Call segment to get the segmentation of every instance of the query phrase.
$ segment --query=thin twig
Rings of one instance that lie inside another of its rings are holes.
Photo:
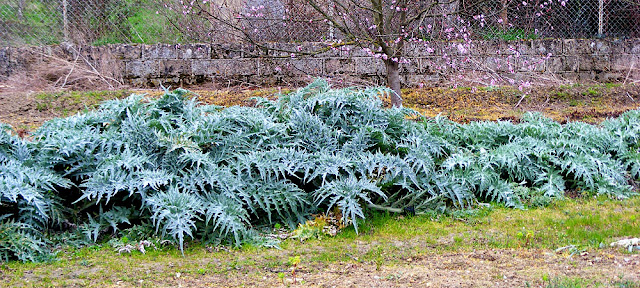
[[[515,106],[514,108],[518,108],[521,103],[523,100],[527,95],[527,93],[523,93],[522,97],[520,98],[518,102]]]
[[[626,85],[627,82],[635,64],[635,62],[632,62],[626,77],[623,83],[623,85]]]
[[[66,76],[63,83],[62,84],[60,88],[64,88],[67,83],[69,77],[73,72],[77,64],[78,59],[80,55],[79,53],[78,53],[69,72]]]

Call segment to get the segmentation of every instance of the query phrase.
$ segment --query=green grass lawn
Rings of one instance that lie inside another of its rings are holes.
[[[7,286],[48,287],[81,286],[104,287],[148,287],[180,285],[196,287],[204,285],[205,278],[216,287],[251,285],[263,281],[270,286],[287,285],[316,286],[314,275],[323,279],[336,266],[353,265],[367,267],[373,272],[385,274],[383,280],[393,282],[393,272],[420,265],[419,259],[438,259],[461,254],[474,256],[478,253],[508,253],[507,262],[526,260],[529,254],[552,255],[571,265],[580,266],[580,255],[627,258],[638,256],[638,252],[631,253],[620,248],[612,248],[608,245],[619,238],[640,236],[640,196],[621,201],[604,198],[584,198],[560,200],[547,207],[525,210],[505,208],[498,205],[440,215],[403,216],[375,213],[362,222],[359,235],[351,228],[346,228],[334,237],[327,236],[302,242],[295,239],[284,240],[280,245],[281,250],[246,245],[241,248],[213,247],[199,243],[188,243],[184,258],[176,247],[148,248],[146,254],[135,251],[130,254],[118,254],[109,244],[80,248],[62,248],[56,260],[50,263],[31,263],[9,262],[1,266],[0,278]],[[554,271],[547,271],[542,263],[531,260],[531,266],[541,265],[538,275],[532,275],[526,283],[539,287],[638,287],[637,272],[630,268],[629,272],[611,276],[572,274],[551,276]],[[299,272],[312,278],[309,282],[289,283],[295,258],[300,258]],[[235,274],[241,281],[232,280]],[[503,281],[496,276],[496,281]]]

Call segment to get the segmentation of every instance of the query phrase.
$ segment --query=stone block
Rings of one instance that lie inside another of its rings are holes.
[[[109,57],[113,57],[112,55],[108,55],[111,53],[111,49],[106,46],[82,46],[77,48],[77,51],[81,53],[83,58],[91,63],[97,63],[102,61]],[[75,51],[71,52],[73,53],[67,56],[71,61],[75,59]],[[70,57],[74,57],[73,59]]]
[[[618,39],[613,39],[615,40],[605,40],[607,41],[610,48],[611,53],[609,54],[614,55],[625,54],[626,52],[627,45],[627,41]]]
[[[336,49],[329,49],[330,45],[321,43],[266,43],[267,49],[267,53],[261,52],[260,56],[266,56],[284,58],[292,58],[291,56],[292,54],[296,55],[293,58],[304,56],[323,57],[340,57],[341,52]],[[320,52],[326,50],[325,49],[329,50],[325,52]]]
[[[576,39],[564,39],[563,42],[563,49],[562,54],[565,55],[587,54],[590,54],[590,50],[588,47],[588,43],[587,45],[586,40]]]
[[[150,79],[147,81],[149,86],[152,87],[159,87],[164,86],[162,87],[173,86],[178,86],[183,83],[182,78],[178,77],[162,77],[158,78],[154,78]]]
[[[0,47],[0,76],[6,76],[6,77],[10,76],[10,75],[12,71],[11,66],[11,58],[10,60],[11,48],[9,47]]]
[[[370,57],[371,55],[362,48],[352,45],[347,45],[339,48],[341,58],[342,57],[350,57],[348,58],[357,57]]]
[[[610,70],[610,57],[607,55],[583,55],[577,55],[578,61],[578,71],[606,71]]]
[[[504,49],[502,41],[494,40],[488,40],[486,41],[474,41],[475,49],[481,55],[494,56],[498,54],[503,54],[503,49]]]
[[[581,82],[594,81],[596,77],[596,73],[592,71],[587,71],[589,72],[580,72],[576,73],[577,77],[577,80]]]
[[[519,66],[519,71],[526,72],[545,72],[546,70],[547,62],[549,58],[545,56],[539,56],[532,55],[528,56],[523,56],[518,60]]]
[[[562,58],[562,70],[560,71],[569,72],[575,72],[579,71],[579,58],[576,56],[565,56],[560,58]]]
[[[575,72],[558,72],[553,74],[556,76],[557,76],[558,79],[561,79],[567,81],[577,81],[577,76]]]
[[[291,57],[291,54],[295,51],[297,51],[295,43],[269,43],[265,44],[267,50],[261,53],[267,57],[274,57],[278,58]]]
[[[211,59],[211,46],[206,44],[189,44],[187,45],[181,45],[177,47],[178,53],[178,58],[183,59]]]
[[[431,66],[429,61],[427,60],[430,58],[415,58],[411,59],[412,62],[416,62],[417,66],[416,69],[415,74],[421,74],[419,75],[430,74],[431,72]]]
[[[330,44],[321,43],[315,42],[309,42],[305,43],[301,43],[297,45],[296,50],[302,49],[300,50],[303,52],[309,52],[311,53],[319,51],[327,48]]]
[[[191,62],[191,75],[201,76],[205,76],[210,75],[209,68],[210,70],[211,62],[214,60],[204,59],[192,59]]]
[[[575,39],[565,39],[563,43],[563,53],[566,55],[589,54],[600,55],[607,55],[611,54],[611,42],[603,40],[597,40]]]
[[[125,81],[128,84],[134,87],[146,87],[151,86],[149,79],[143,78],[126,78]]]
[[[362,75],[384,75],[386,70],[385,65],[382,59],[371,57],[361,57],[356,59],[355,57],[356,73]]]
[[[613,55],[611,61],[611,71],[615,72],[619,72],[628,73],[630,70],[635,71],[640,71],[640,55],[626,54],[619,55]]]
[[[542,55],[546,56],[550,54],[553,56],[561,56],[563,53],[563,41],[555,39],[545,39],[543,40],[532,40],[531,42],[533,53],[537,55]]]
[[[238,59],[243,57],[244,53],[243,54],[244,48],[242,45],[230,43],[228,44],[216,44],[211,46],[211,59]]]
[[[478,55],[474,55],[465,59],[464,58],[465,66],[470,68],[470,69],[482,71],[486,70],[486,65],[485,60],[486,62],[486,57]]]
[[[502,72],[513,73],[517,70],[518,60],[512,55],[505,57],[500,57],[490,56],[486,57],[484,61],[483,68],[487,69],[493,72]]]
[[[297,72],[293,74],[299,75],[297,74],[304,75],[321,76],[324,72],[324,64],[322,59],[307,58],[303,59],[291,59],[290,62],[295,72]]]
[[[592,51],[592,54],[599,55],[610,55],[612,51],[611,45],[611,41],[601,40],[594,40],[589,43],[589,45]]]
[[[519,47],[519,42],[517,41],[507,41],[502,44],[501,47],[500,55],[519,55],[520,52],[518,51]]]
[[[564,60],[564,57],[558,56],[553,56],[551,57],[545,61],[545,71],[549,72],[550,73],[559,73],[566,70],[563,69],[565,68],[563,60]]]
[[[315,57],[324,58],[328,57],[330,58],[334,58],[341,57],[341,51],[337,48],[333,47],[335,48],[329,47],[332,45],[324,44],[321,43],[317,45],[318,49],[323,49],[327,50],[323,52],[316,55]]]
[[[154,45],[144,45],[142,49],[143,49],[142,54],[143,60],[156,59],[178,59],[178,55],[177,46],[179,45],[161,44]]]
[[[459,51],[458,44],[463,50],[468,50],[468,44],[466,47],[464,44],[457,42],[431,42],[431,46],[430,48],[434,50],[433,55],[438,56],[442,56],[446,55],[448,57],[456,56],[463,53]],[[463,52],[467,53],[468,51]]]
[[[132,61],[125,61],[125,72],[123,76],[126,78],[147,78],[154,77],[158,75],[159,68],[158,61],[152,60],[145,60],[147,61],[139,60]]]
[[[417,74],[420,69],[420,59],[418,58],[410,58],[405,60],[408,62],[406,62],[400,63],[399,67],[401,75],[402,74]]]
[[[314,58],[302,58],[300,59],[276,59],[273,61],[275,65],[273,69],[274,69],[274,74],[281,74],[293,76],[300,76],[305,75],[319,76],[323,75],[324,71],[323,66],[323,60]]]
[[[625,52],[629,54],[633,54],[640,55],[640,39],[634,39],[632,40],[628,40],[627,43],[627,48]]]
[[[445,62],[441,57],[433,56],[435,57],[431,57],[421,58],[420,61],[419,74],[435,74],[440,70],[445,69],[446,64],[443,62]]]
[[[482,56],[486,54],[487,53],[487,49],[484,44],[486,42],[484,41],[479,40],[475,40],[470,43],[470,50],[469,54],[473,56]]]
[[[370,56],[369,54],[365,52],[362,48],[352,45],[345,45],[343,46],[339,46],[332,49],[333,51],[338,53],[336,57],[347,57],[351,58],[356,57],[366,57]]]
[[[427,47],[434,51],[430,55],[440,56],[445,54],[450,55],[452,54],[453,49],[455,49],[454,44],[449,42],[443,41],[430,41]]]
[[[355,74],[356,72],[355,60],[348,58],[325,58],[324,61],[324,70],[325,74],[333,76],[338,75],[349,74],[347,75]]]
[[[139,45],[119,44],[109,45],[111,52],[117,59],[126,60],[139,60],[142,56],[142,47],[143,46]]]
[[[239,76],[254,75],[258,73],[257,61],[253,59],[216,59],[210,61],[208,66],[207,75],[216,76],[224,76],[228,77],[235,76]]]
[[[162,77],[151,79],[150,80],[154,87],[158,86],[162,86],[166,87],[171,86],[178,86],[184,83],[186,78],[177,76],[169,77],[171,76],[162,76]]]
[[[511,42],[516,42],[515,44],[516,50],[520,55],[524,56],[537,55],[536,50],[533,45],[533,41],[529,40],[521,40],[519,41],[513,41]]]
[[[372,74],[368,75],[359,75],[359,78],[363,80],[369,86],[382,86],[386,85],[386,76],[379,75],[375,74]]]
[[[276,61],[276,59],[270,58],[261,58],[263,59],[258,59],[256,60],[257,70],[257,75],[265,77],[269,77],[275,74],[279,74],[282,72],[282,68]]]
[[[185,60],[161,60],[159,66],[159,73],[161,77],[179,76],[192,75],[191,61]]]

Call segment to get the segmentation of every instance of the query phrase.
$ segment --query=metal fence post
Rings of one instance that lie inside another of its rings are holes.
[[[68,15],[67,16],[68,8],[68,0],[64,0],[62,1],[63,7],[63,41],[65,42],[69,42],[69,34]]]
[[[599,0],[598,21],[598,37],[603,37],[604,35],[604,0]]]

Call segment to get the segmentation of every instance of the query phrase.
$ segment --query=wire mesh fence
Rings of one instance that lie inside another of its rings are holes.
[[[485,11],[489,11],[490,18],[493,23],[487,24],[488,28],[483,30],[487,33],[503,33],[505,37],[517,37],[584,38],[621,37],[640,37],[640,1],[636,0],[535,0],[513,1],[497,0],[495,1],[485,1],[480,7]],[[470,9],[471,14],[483,15],[481,11]]]
[[[173,27],[168,19],[156,13],[159,5],[158,1],[106,0],[0,0],[0,45],[7,46],[38,45],[44,45],[68,42],[83,44],[136,43],[167,43],[180,41],[180,33]]]
[[[223,43],[236,40],[244,33],[255,34],[260,41],[281,42],[328,41],[339,39],[341,35],[324,17],[307,4],[308,0],[144,0],[140,1],[128,0],[0,0],[0,46],[46,45],[67,42],[82,44],[137,43]],[[548,38],[640,37],[640,0],[452,0],[439,2],[442,7],[429,25],[451,21],[452,17],[472,27],[472,38],[502,40]],[[234,31],[232,27],[226,27],[210,20],[224,11],[228,12],[228,19],[244,18],[243,31]],[[445,35],[431,31],[428,35],[414,35],[418,37],[446,39]],[[315,4],[335,5],[336,1],[316,0]],[[425,0],[430,3],[438,0]]]

